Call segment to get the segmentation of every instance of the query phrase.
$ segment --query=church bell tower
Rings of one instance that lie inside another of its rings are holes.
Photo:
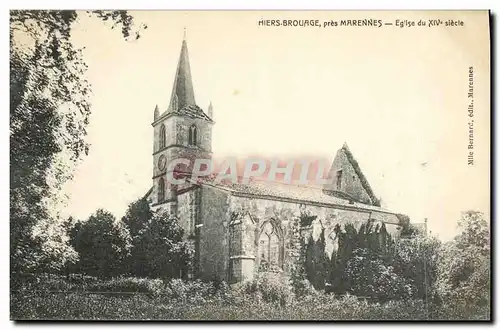
[[[210,159],[212,154],[211,142],[212,138],[212,129],[214,122],[212,118],[212,104],[209,105],[208,114],[201,109],[196,103],[190,67],[186,37],[184,35],[168,108],[163,110],[156,106],[154,110],[154,120],[152,124],[154,131],[153,162],[153,190],[151,195],[152,207],[155,209],[160,207],[170,209],[171,212],[176,212],[177,202],[177,194],[184,189],[189,188],[190,182],[179,186],[168,181],[168,177],[175,176],[179,173],[185,176],[189,176],[192,167],[173,167],[168,165],[177,159],[183,158],[189,160],[192,166],[196,158]]]

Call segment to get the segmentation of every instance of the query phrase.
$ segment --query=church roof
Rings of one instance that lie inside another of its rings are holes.
[[[211,180],[204,180],[201,184],[206,186],[210,186],[228,191],[235,195],[248,196],[257,196],[263,198],[272,198],[283,199],[295,202],[307,204],[312,204],[316,203],[331,206],[343,206],[347,208],[354,208],[369,211],[375,211],[394,214],[396,213],[377,206],[364,204],[325,194],[321,187],[288,184],[277,182],[271,182],[254,180],[247,183],[238,183],[226,182],[216,183]]]

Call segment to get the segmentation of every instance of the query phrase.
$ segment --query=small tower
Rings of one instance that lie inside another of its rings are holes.
[[[154,111],[154,120],[156,121],[158,118],[160,114],[158,105],[156,105]]]
[[[213,106],[211,101],[208,107],[208,117],[213,120]]]

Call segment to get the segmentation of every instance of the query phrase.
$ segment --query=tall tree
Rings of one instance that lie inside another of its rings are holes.
[[[149,203],[146,198],[143,197],[131,203],[128,207],[125,216],[123,216],[122,220],[127,226],[129,230],[130,234],[133,238],[137,236],[141,229],[143,229],[147,222],[152,218],[153,214],[150,208]]]
[[[437,274],[439,263],[439,255],[441,247],[441,242],[436,237],[425,235],[422,233],[414,232],[410,238],[402,238],[395,244],[395,248],[391,254],[392,258],[388,263],[394,267],[396,273],[401,277],[406,279],[407,283],[411,286],[412,292],[412,297],[419,299],[423,299],[428,302],[432,301],[435,297],[435,285],[437,278]]]
[[[40,269],[41,264],[50,269],[60,268],[68,258],[74,258],[64,239],[57,238],[63,233],[57,229],[58,215],[51,211],[62,186],[71,176],[74,163],[88,152],[89,147],[85,140],[91,107],[89,99],[91,89],[84,75],[87,67],[80,50],[71,43],[71,28],[80,15],[87,13],[111,23],[111,28],[120,28],[124,38],[137,38],[132,17],[125,11],[94,11],[90,12],[13,10],[10,14],[10,169],[11,269],[15,271]]]
[[[104,277],[109,277],[123,274],[128,272],[127,266],[127,262],[130,256],[131,242],[131,237],[123,222],[117,221],[111,213],[105,210],[99,209],[84,222],[79,223],[76,228],[72,242],[74,249],[79,253],[79,259],[77,265],[77,270],[89,275]]]
[[[322,290],[325,288],[325,284],[329,276],[331,264],[329,259],[326,254],[325,249],[326,244],[325,239],[325,230],[326,229],[322,228],[319,238],[315,241],[312,235],[311,235],[307,243],[306,250],[305,268],[306,270],[308,279],[315,289]]]
[[[193,249],[187,242],[183,241],[184,232],[176,217],[170,216],[165,212],[158,211],[153,214],[153,216],[139,233],[137,237],[134,241],[134,245],[132,249],[132,258],[134,265],[134,272],[136,276],[159,277],[167,278],[178,277],[186,277],[190,269]]]
[[[459,222],[460,234],[455,237],[453,241],[444,243],[439,264],[437,289],[444,305],[449,307],[450,312],[455,313],[454,317],[461,318],[489,318],[490,308],[491,279],[490,238],[490,230],[488,221],[482,213],[473,211],[463,212]],[[472,313],[477,313],[478,309],[482,315],[464,315]]]

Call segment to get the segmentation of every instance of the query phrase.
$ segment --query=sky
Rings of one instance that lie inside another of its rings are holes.
[[[65,186],[69,199],[62,213],[85,219],[98,208],[106,208],[120,218],[124,214],[129,203],[144,195],[152,185],[153,156],[153,112],[157,103],[163,112],[168,105],[185,27],[197,104],[205,110],[212,101],[215,120],[212,144],[214,154],[220,156],[241,156],[257,153],[271,157],[315,156],[332,160],[337,150],[346,142],[384,207],[409,215],[413,223],[428,218],[429,230],[445,239],[452,237],[461,212],[472,208],[487,213],[490,207],[489,182],[489,47],[487,12],[229,12],[184,12],[140,11],[132,13],[137,23],[145,23],[148,27],[137,41],[124,41],[118,30],[112,30],[97,19],[82,15],[72,34],[73,42],[84,49],[84,58],[89,67],[87,77],[93,88],[91,121],[88,129],[89,155],[76,167],[74,179]],[[381,28],[365,27],[258,27],[258,20],[279,18],[333,20],[374,18],[389,21],[401,20],[462,19],[465,27],[445,28],[385,26]],[[468,141],[467,92],[470,65],[474,68],[475,166],[467,165]]]

